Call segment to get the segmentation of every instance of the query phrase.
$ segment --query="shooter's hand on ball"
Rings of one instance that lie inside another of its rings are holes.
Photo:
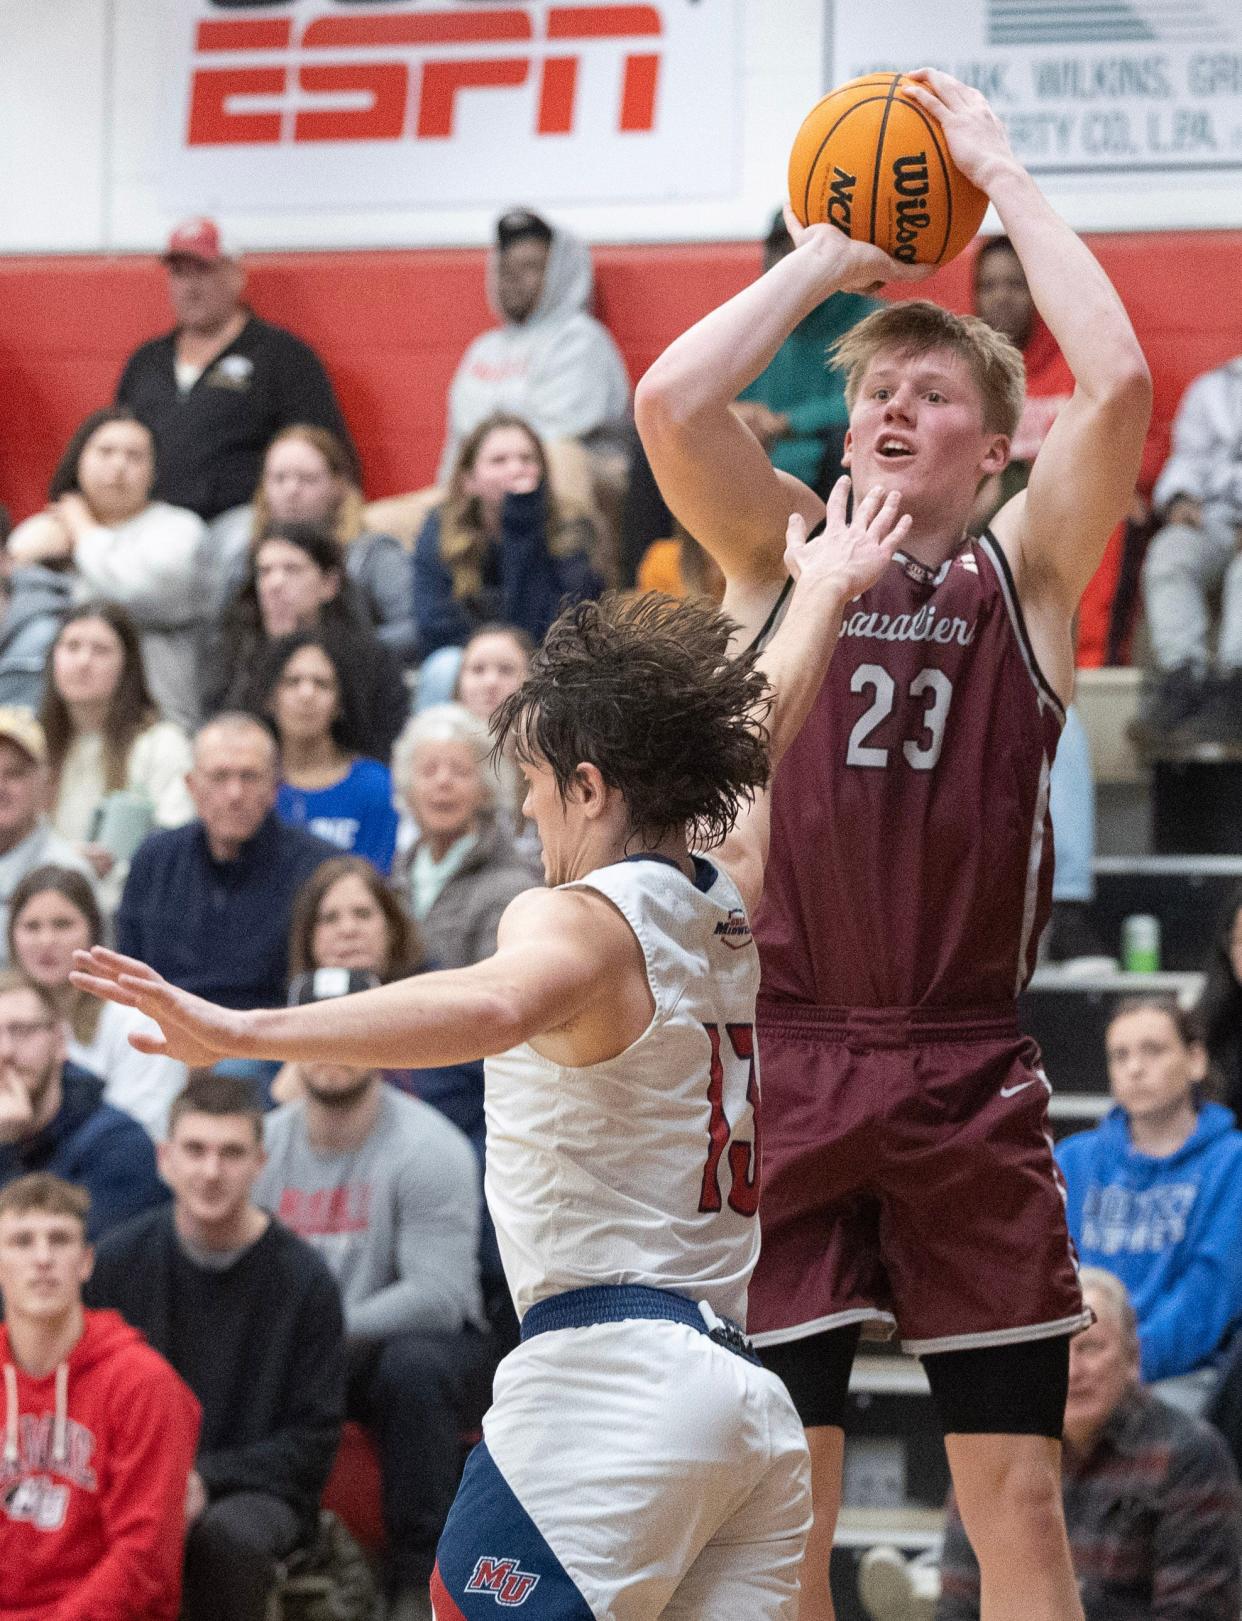
[[[1003,123],[982,93],[947,74],[934,69],[919,69],[907,75],[906,93],[941,125],[953,160],[966,177],[986,193],[1000,172],[1018,167]]]
[[[245,1015],[216,1005],[172,985],[144,963],[100,947],[74,953],[75,967],[69,978],[76,987],[98,997],[137,1009],[160,1026],[160,1033],[132,1032],[129,1043],[140,1052],[174,1059],[193,1067],[208,1067],[222,1057],[239,1055],[237,1042]]]
[[[824,530],[809,539],[806,521],[798,512],[791,515],[787,528],[784,561],[799,594],[819,591],[832,599],[833,606],[841,608],[874,584],[909,533],[912,521],[909,515],[899,515],[899,494],[876,485],[855,503],[851,518],[846,516],[851,483],[848,476],[839,477],[828,499]]]
[[[784,206],[784,219],[796,249],[807,248],[821,259],[825,278],[831,282],[831,290],[871,291],[890,281],[915,282],[925,279],[935,271],[935,265],[908,264],[898,261],[871,244],[850,238],[834,225],[820,223],[803,226],[787,202]]]

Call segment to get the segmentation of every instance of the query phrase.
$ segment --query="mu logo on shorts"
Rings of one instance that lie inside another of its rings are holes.
[[[540,1581],[540,1574],[522,1571],[515,1559],[482,1556],[477,1561],[465,1588],[465,1592],[490,1592],[501,1606],[514,1607],[524,1604]]]

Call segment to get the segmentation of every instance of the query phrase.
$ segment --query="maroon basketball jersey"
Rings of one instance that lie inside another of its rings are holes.
[[[1028,979],[1050,904],[1053,850],[1048,808],[1049,773],[1064,718],[1063,707],[1035,664],[1007,560],[990,534],[966,545],[935,572],[898,556],[871,589],[848,606],[827,676],[805,725],[779,767],[772,794],[772,840],[763,899],[754,925],[763,967],[763,996],[824,1006],[977,1007],[1011,1000]]]

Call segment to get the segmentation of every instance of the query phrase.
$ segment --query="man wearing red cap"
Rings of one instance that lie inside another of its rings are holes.
[[[312,349],[296,336],[257,317],[242,300],[246,274],[236,249],[226,241],[216,221],[200,217],[184,221],[173,230],[164,257],[177,327],[139,347],[128,360],[117,388],[117,401],[130,407],[151,430],[157,445],[156,498],[189,508],[209,522],[252,501],[266,445],[282,427],[306,423],[330,429],[349,444],[349,435],[324,367]]]

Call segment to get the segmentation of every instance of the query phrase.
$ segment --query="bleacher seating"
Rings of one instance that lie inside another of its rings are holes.
[[[420,488],[433,476],[444,430],[443,399],[454,368],[468,340],[492,321],[484,292],[483,249],[255,254],[248,257],[248,297],[259,314],[292,327],[324,357],[363,458],[369,498]],[[169,326],[163,270],[153,254],[124,256],[25,256],[0,259],[0,295],[7,317],[0,335],[0,380],[9,419],[23,426],[0,445],[0,497],[18,519],[41,507],[49,473],[73,428],[90,410],[110,399],[124,358],[138,342]],[[1236,353],[1242,324],[1242,232],[1203,232],[1172,237],[1157,232],[1088,237],[1126,303],[1151,362],[1155,383],[1155,442],[1162,457],[1176,403],[1191,378]],[[635,380],[676,334],[751,280],[761,267],[758,242],[594,247],[598,314],[613,333]],[[964,255],[914,290],[960,311],[969,308],[971,255]],[[1181,291],[1186,285],[1212,288],[1212,297],[1186,299]]]

